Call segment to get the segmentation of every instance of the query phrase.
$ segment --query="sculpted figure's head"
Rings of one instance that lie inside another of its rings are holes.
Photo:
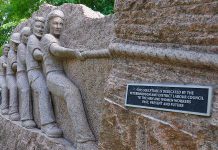
[[[28,40],[28,36],[29,37],[31,33],[31,29],[28,27],[24,27],[21,31],[21,35],[20,39],[21,37],[21,42],[25,44],[26,45]]]
[[[44,17],[36,17],[35,16],[34,21],[32,25],[32,31],[34,35],[38,38],[41,38],[43,36],[45,29],[45,21]]]
[[[47,20],[47,24],[48,28],[47,26],[48,33],[49,33],[55,36],[55,37],[59,37],[61,33],[63,27],[64,17],[64,13],[60,10],[54,10],[48,14]]]
[[[20,42],[20,33],[13,33],[11,37],[10,47],[15,51],[17,51],[17,48]]]
[[[8,52],[10,49],[10,45],[9,44],[5,44],[3,50],[4,55],[7,56],[8,56]]]

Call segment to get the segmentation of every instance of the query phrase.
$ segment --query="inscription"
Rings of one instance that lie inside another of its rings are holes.
[[[201,115],[209,116],[210,115],[210,111],[212,96],[212,87],[207,86],[183,85],[167,85],[143,84],[128,84],[127,89],[126,97],[126,101],[125,105],[127,106],[138,107],[154,109],[187,113]]]

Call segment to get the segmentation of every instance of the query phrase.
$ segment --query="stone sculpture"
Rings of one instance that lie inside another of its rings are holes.
[[[17,89],[16,78],[17,62],[16,58],[17,56],[17,49],[18,45],[20,42],[20,34],[18,33],[13,33],[10,40],[10,49],[8,53],[8,57],[6,73],[6,78],[7,86],[9,90],[9,111],[10,119],[14,121],[16,121],[20,120],[20,117],[18,109],[18,96]]]
[[[42,58],[41,48],[40,47],[39,42],[44,32],[44,23],[45,21],[43,17],[35,17],[32,26],[32,30],[33,34],[29,37],[27,44],[26,62],[28,75],[29,82],[32,89],[38,95],[39,109],[40,114],[41,128],[42,132],[44,132],[47,136],[52,137],[58,137],[62,136],[62,130],[57,127],[55,120],[52,106],[51,99],[46,83],[45,78],[43,75],[42,70],[38,61],[36,60],[41,60]]]
[[[47,84],[50,91],[53,94],[64,98],[67,104],[67,108],[73,124],[76,138],[77,145],[77,149],[87,149],[91,150],[93,149],[97,149],[95,142],[95,138],[89,126],[84,109],[80,92],[78,88],[69,80],[65,74],[63,69],[62,62],[63,58],[69,57],[74,58],[78,58],[81,56],[78,51],[63,47],[60,45],[59,38],[63,27],[64,19],[64,15],[62,11],[58,10],[54,10],[48,14],[47,21],[47,26],[48,34],[44,35],[41,41],[41,44],[43,52],[43,62],[45,67]]]
[[[21,31],[21,42],[18,47],[17,56],[17,84],[21,101],[21,110],[20,114],[21,116],[22,126],[26,127],[27,128],[34,128],[36,125],[34,121],[33,122],[32,105],[30,88],[29,84],[26,69],[26,60],[25,62],[26,57],[26,53],[27,49],[26,46],[29,35],[30,37],[31,32],[29,27],[24,27]]]
[[[8,94],[8,90],[6,82],[6,72],[7,62],[8,52],[10,48],[10,45],[9,44],[5,44],[3,50],[3,56],[0,57],[0,79],[1,95],[2,99],[1,108],[1,113],[4,115],[8,114],[9,108]]]

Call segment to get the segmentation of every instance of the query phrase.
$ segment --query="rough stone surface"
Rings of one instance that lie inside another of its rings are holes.
[[[20,122],[13,122],[8,119],[8,116],[4,116],[0,115],[0,129],[1,127],[0,134],[0,149],[3,150],[75,150],[74,146],[63,138],[53,139],[55,138],[49,138],[38,129],[33,129],[29,130],[23,127],[22,127]]]
[[[67,77],[64,71],[63,62],[63,58],[82,58],[81,53],[77,50],[71,49],[64,47],[60,44],[60,40],[59,37],[63,28],[62,23],[63,25],[65,19],[64,14],[61,10],[53,10],[48,14],[47,19],[47,24],[46,28],[48,29],[48,33],[43,36],[41,40],[41,47],[43,55],[43,64],[45,69],[46,77],[46,81],[48,88],[52,94],[61,97],[66,101],[68,113],[71,119],[73,126],[75,137],[77,144],[77,149],[97,149],[96,139],[92,131],[88,122],[84,107],[81,93],[77,86]],[[57,24],[60,25],[58,28]]]
[[[116,0],[115,9],[116,20],[115,23],[115,31],[118,38],[125,40],[142,41],[150,43],[169,43],[189,45],[197,45],[218,46],[218,23],[218,0]]]
[[[104,48],[107,48],[113,36],[113,16],[107,16],[105,17],[99,13],[95,13],[90,9],[82,5],[70,5],[66,4],[61,7],[62,11],[66,14],[66,25],[60,40],[63,46],[72,48],[80,48],[88,50],[96,50]],[[67,75],[77,86],[80,90],[82,95],[89,122],[91,127],[94,132],[98,141],[98,133],[100,124],[101,114],[102,110],[101,105],[103,102],[103,91],[107,77],[111,68],[111,64],[109,59],[91,59],[86,61],[70,60],[65,60],[64,65],[65,71]],[[65,135],[73,135],[72,129],[68,127],[63,129]],[[57,119],[57,122],[62,125],[66,126],[65,122]],[[67,114],[66,107],[61,111]],[[56,107],[63,103],[63,99],[62,102],[56,105]],[[55,113],[61,115],[60,111]],[[70,130],[72,132],[66,132]]]
[[[84,101],[85,107],[90,125],[95,134],[96,138],[99,139],[98,134],[99,136],[99,130],[101,125],[100,121],[101,121],[102,110],[102,105],[104,101],[104,88],[106,85],[106,81],[111,68],[112,61],[109,59],[88,59],[90,60],[82,61],[71,61],[67,67],[67,64],[65,69],[68,75],[81,91]]]
[[[182,62],[177,61],[176,57],[172,61],[168,61],[167,57],[162,59],[158,56],[153,58],[145,57],[140,57],[140,53],[136,47],[132,46],[130,50],[136,50],[138,55],[129,56],[127,55],[117,56],[112,59],[108,58],[96,59],[89,59],[84,61],[74,60],[64,60],[64,69],[67,75],[81,91],[89,123],[96,137],[99,141],[99,149],[108,150],[170,150],[218,150],[218,93],[217,86],[218,82],[217,67],[213,67],[209,62],[207,66],[201,65],[194,65],[188,59],[184,66]],[[218,44],[217,39],[217,6],[218,4],[216,0],[189,0],[185,1],[171,0],[150,0],[146,1],[142,0],[116,0],[115,9],[115,37],[112,42],[122,43],[124,50],[127,46],[126,43],[140,46],[149,45],[158,46],[160,51],[164,51],[169,45],[179,48],[184,51],[191,50],[205,52],[216,53]],[[212,112],[210,117],[205,117],[180,113],[154,110],[124,107],[124,103],[127,83],[163,83],[186,84],[209,85],[214,86],[214,96],[212,104]],[[72,5],[66,4],[58,8],[63,10],[66,15],[66,25],[62,36],[60,37],[61,43],[65,47],[86,49],[88,51],[107,48],[113,36],[113,25],[111,16],[103,17],[100,13],[95,13],[89,9],[81,5]],[[64,100],[54,95],[52,95],[56,119],[58,124],[63,130],[65,138],[73,143],[75,140],[75,135],[69,114],[67,113],[66,104]],[[0,118],[0,127],[6,130],[1,130],[0,138],[3,139],[3,135],[11,136],[1,142],[5,142],[0,146],[11,145],[13,150],[15,144],[21,141],[16,133],[24,133],[23,128],[20,126],[16,128],[17,124]],[[43,149],[54,149],[58,146],[46,143],[51,140],[43,135],[37,138],[33,137],[35,144],[47,147]],[[53,6],[44,5],[33,16],[38,14],[45,17],[51,10]],[[29,21],[16,28],[20,30],[22,26],[29,25]],[[34,115],[37,116],[38,109],[34,108]],[[7,132],[12,130],[13,129],[14,133],[8,134]],[[32,142],[27,142],[22,145],[27,145]],[[30,135],[35,134],[31,129]],[[153,52],[158,52],[155,47]],[[40,141],[46,141],[41,145]],[[117,51],[115,47],[112,51]],[[13,143],[6,144],[8,141]],[[175,57],[169,54],[169,57]],[[15,141],[13,136],[17,137]]]
[[[206,68],[190,68],[178,66],[171,64],[171,65],[161,62],[151,62],[138,59],[129,59],[131,58],[121,59],[116,58],[114,61],[113,68],[110,73],[105,89],[105,98],[104,113],[102,119],[100,135],[100,142],[99,147],[106,150],[109,149],[147,149],[155,150],[158,149],[168,149],[172,150],[177,149],[197,150],[209,149],[214,150],[218,149],[218,107],[218,92],[215,86],[215,93],[213,101],[212,113],[211,117],[205,117],[172,112],[167,112],[155,110],[132,108],[125,107],[124,104],[126,89],[126,85],[129,83],[163,83],[186,84],[214,85],[218,83],[217,71]]]
[[[218,55],[213,55],[214,59],[210,58],[208,54],[217,53],[217,37],[218,30],[217,25],[218,21],[217,8],[218,4],[216,0],[190,0],[186,1],[170,0],[115,0],[115,37],[110,45],[110,51],[114,53],[112,60],[113,64],[106,84],[104,96],[105,100],[99,137],[100,137],[99,148],[105,150],[111,149],[130,150],[134,149],[141,150],[203,150],[218,150],[218,96],[217,85],[218,81],[217,68],[210,63],[207,65],[207,60],[216,60]],[[123,106],[125,102],[126,86],[129,83],[159,83],[209,85],[214,87],[214,95],[211,116],[207,117],[180,113],[127,107]],[[181,52],[183,56],[189,53],[195,54],[185,58],[181,61],[182,57],[177,54]],[[180,49],[178,53],[171,53],[169,52],[178,49]],[[192,61],[196,58],[197,65]],[[199,56],[201,54],[205,56]]]
[[[92,11],[91,9],[83,5],[65,4],[59,7],[64,13],[66,18],[63,32],[60,38],[61,45],[65,47],[73,48],[80,48],[86,51],[96,50],[101,49],[107,48],[114,35],[113,30],[113,16],[105,16],[97,12]],[[64,68],[67,75],[76,85],[80,90],[83,97],[83,101],[85,105],[85,108],[91,128],[95,134],[97,141],[100,126],[103,98],[103,93],[106,80],[112,65],[110,59],[88,59],[84,61],[75,60],[69,59],[64,59]],[[75,132],[72,130],[73,126],[67,110],[66,104],[64,100],[52,94],[53,99],[53,103],[54,111],[56,117],[56,121],[63,131],[64,137],[70,141],[75,143]],[[46,4],[41,6],[39,10],[32,15],[32,18],[36,16],[41,16],[46,17],[51,10],[56,7]],[[41,125],[39,115],[38,101],[37,100],[37,93],[33,93],[33,97],[36,97],[33,101],[34,108],[33,112],[35,121],[40,128]],[[19,31],[25,26],[30,26],[31,22],[31,17],[29,20],[16,27],[15,31]]]

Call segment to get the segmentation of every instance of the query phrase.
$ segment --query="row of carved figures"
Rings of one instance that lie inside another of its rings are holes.
[[[57,138],[62,136],[62,130],[57,126],[52,106],[51,99],[49,92],[57,96],[61,97],[66,101],[68,113],[69,113],[74,129],[77,149],[97,149],[95,138],[89,126],[82,101],[81,95],[79,90],[72,81],[68,79],[64,72],[62,62],[64,58],[82,58],[81,53],[77,50],[75,50],[61,46],[59,39],[64,23],[64,13],[57,9],[52,11],[48,14],[47,19],[38,16],[34,18],[31,27],[25,27],[18,33],[12,33],[10,40],[10,44],[5,44],[3,50],[3,56],[0,57],[0,82],[2,98],[1,111],[2,115],[9,115],[10,120],[15,121],[21,120],[23,128],[35,128],[36,126],[33,116],[33,111],[31,91],[33,91],[37,96],[33,99],[37,99],[40,117],[41,127],[41,131],[45,133],[48,137]],[[45,68],[45,74],[43,74],[41,62]],[[19,95],[21,103],[18,103],[18,95]],[[19,113],[19,107],[21,108]]]

